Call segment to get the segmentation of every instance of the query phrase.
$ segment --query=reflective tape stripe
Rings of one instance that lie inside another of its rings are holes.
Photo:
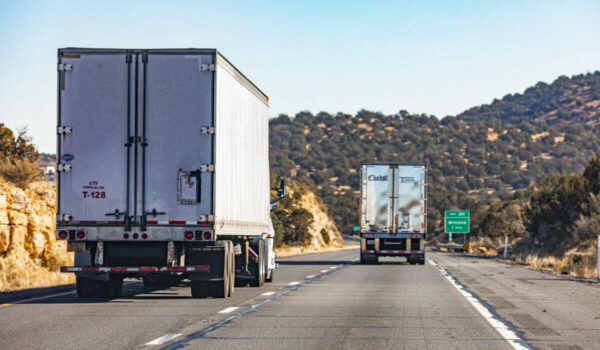
[[[187,266],[165,267],[70,267],[64,266],[60,268],[61,272],[119,272],[123,273],[130,272],[209,272],[211,268],[207,265],[203,265],[201,266]]]
[[[253,259],[256,259],[254,260],[258,259],[258,255],[249,247],[248,249],[249,253]]]
[[[192,221],[172,220],[166,221],[148,220],[146,225],[210,225],[213,223],[209,221]]]
[[[379,250],[374,252],[381,254],[421,254],[424,252],[422,251],[418,251],[396,250]]]

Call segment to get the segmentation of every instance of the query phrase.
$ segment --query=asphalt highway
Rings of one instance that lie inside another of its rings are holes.
[[[430,252],[425,266],[409,265],[400,260],[384,259],[380,265],[357,265],[358,249],[281,259],[273,281],[260,288],[236,288],[235,297],[226,299],[192,299],[187,286],[158,289],[144,288],[140,282],[128,282],[122,298],[79,300],[73,290],[7,302],[0,306],[0,349],[225,349],[248,348],[287,349],[525,349],[600,349],[600,290],[596,285],[577,282],[493,260]]]

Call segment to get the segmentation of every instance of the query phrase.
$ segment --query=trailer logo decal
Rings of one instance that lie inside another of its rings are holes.
[[[100,185],[99,186],[99,182],[95,180],[88,181],[88,185],[83,185],[83,189],[82,194],[83,198],[98,199],[105,199],[106,197],[105,187]]]
[[[368,177],[368,181],[387,181],[387,175],[369,175]]]
[[[69,153],[66,153],[61,156],[61,160],[68,162],[72,161],[75,157],[73,154]]]

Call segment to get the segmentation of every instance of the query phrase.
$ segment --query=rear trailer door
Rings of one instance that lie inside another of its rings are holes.
[[[375,165],[363,165],[362,172],[362,229],[367,232],[374,230],[379,231],[388,230],[392,222],[390,218],[391,213],[392,191],[393,182],[388,180],[392,179],[390,166],[385,164],[377,164]]]
[[[150,52],[146,58],[140,55],[140,83],[144,88],[141,96],[142,104],[141,118],[138,128],[145,141],[141,145],[141,158],[138,164],[142,176],[138,198],[139,215],[144,216],[149,223],[194,224],[208,219],[208,215],[212,214],[213,162],[213,131],[214,87],[214,54],[188,54],[154,53]]]
[[[127,170],[129,161],[127,141],[131,102],[131,65],[126,53],[70,54],[62,52],[59,58],[58,121],[58,199],[59,206],[57,211],[59,224],[69,223],[76,224],[112,224],[124,222],[124,213],[128,211],[127,200],[128,189]]]
[[[425,232],[426,228],[425,220],[426,214],[426,197],[425,188],[426,174],[424,165],[399,165],[395,171],[396,177],[396,204],[395,204],[397,220],[397,232]]]

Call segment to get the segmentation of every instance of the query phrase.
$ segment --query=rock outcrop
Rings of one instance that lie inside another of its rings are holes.
[[[74,277],[70,274],[61,274],[58,270],[61,265],[71,265],[73,261],[72,254],[66,252],[66,243],[55,240],[56,189],[54,183],[44,182],[32,183],[25,191],[8,183],[0,181],[0,290],[6,290],[46,286],[72,282]]]

